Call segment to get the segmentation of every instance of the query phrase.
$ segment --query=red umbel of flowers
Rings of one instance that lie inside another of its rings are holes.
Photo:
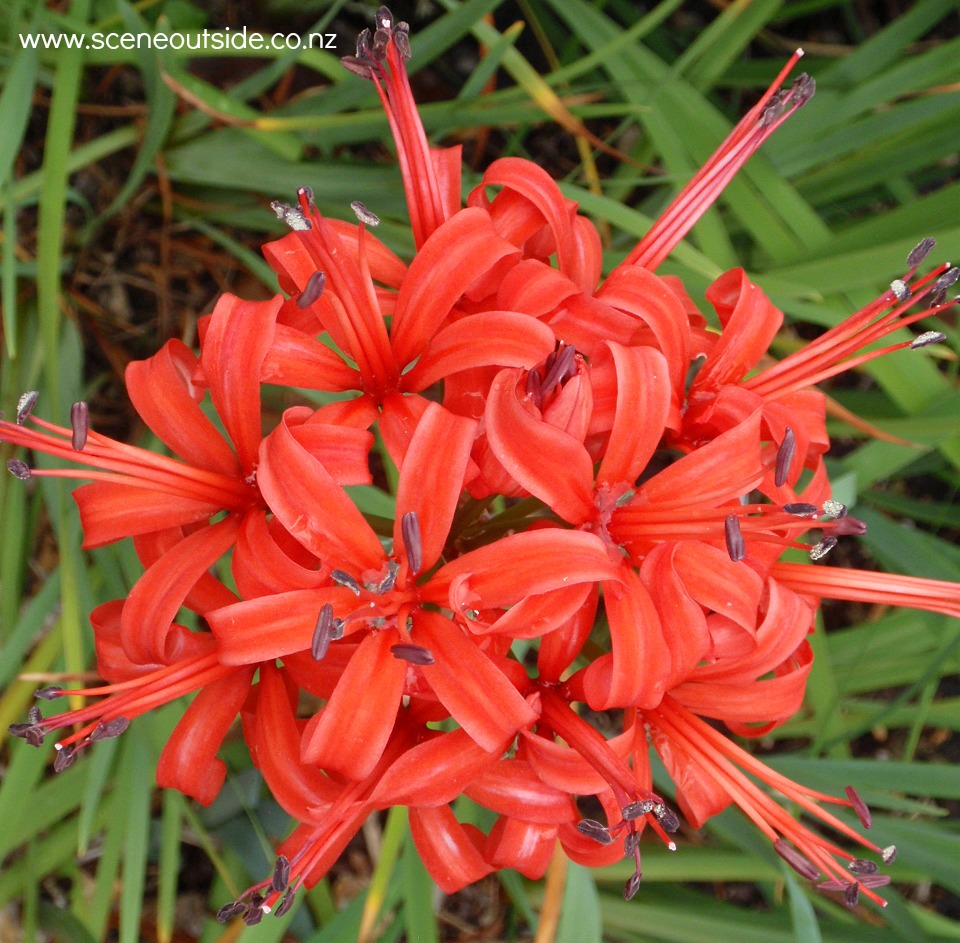
[[[894,330],[943,311],[959,270],[944,265],[918,277],[929,240],[910,254],[907,273],[874,303],[777,365],[761,361],[783,317],[741,269],[722,275],[707,292],[723,329],[715,334],[678,281],[652,273],[748,157],[814,90],[808,78],[780,92],[787,68],[640,244],[599,286],[601,253],[598,233],[541,168],[514,158],[496,161],[460,208],[458,150],[434,151],[428,146],[407,81],[408,29],[383,7],[345,66],[375,84],[395,136],[417,253],[407,266],[372,235],[376,215],[354,203],[358,226],[323,217],[304,186],[294,206],[274,205],[293,231],[264,249],[289,297],[248,303],[227,295],[201,324],[200,359],[176,341],[127,373],[131,396],[145,421],[182,461],[153,456],[92,433],[79,404],[70,430],[28,418],[35,396],[25,397],[16,423],[0,423],[0,439],[86,467],[52,472],[12,460],[10,471],[92,479],[77,492],[88,547],[131,536],[146,572],[128,597],[93,613],[100,685],[72,692],[91,704],[45,719],[37,707],[12,732],[34,744],[63,726],[78,725],[59,742],[55,769],[144,712],[183,694],[197,692],[161,756],[157,780],[209,803],[226,773],[216,751],[238,712],[251,756],[277,802],[301,824],[279,848],[272,873],[220,912],[252,923],[290,908],[297,889],[319,881],[371,811],[408,806],[412,838],[430,874],[448,894],[499,867],[541,876],[558,842],[571,859],[587,865],[611,864],[626,852],[636,863],[624,896],[634,896],[641,880],[640,835],[649,827],[670,849],[680,820],[654,790],[649,755],[656,749],[675,782],[678,806],[694,827],[736,803],[796,871],[854,904],[887,882],[877,867],[797,822],[766,791],[776,791],[848,841],[892,859],[824,808],[833,803],[869,815],[852,789],[844,800],[805,789],[766,768],[713,725],[747,738],[766,734],[798,711],[813,658],[808,638],[821,599],[859,600],[960,615],[960,592],[954,584],[781,562],[784,550],[801,547],[820,561],[841,536],[863,534],[864,525],[833,499],[823,457],[828,447],[823,398],[810,384],[894,350],[942,341],[938,331],[877,351],[866,349]],[[392,529],[368,521],[344,486],[372,483],[367,461],[374,424],[399,473]],[[359,394],[316,410],[296,405],[264,429],[260,393],[264,383]],[[450,805],[462,794],[497,814],[489,835],[458,821]],[[621,711],[622,730],[607,740],[578,711]],[[596,797],[608,821],[581,820],[575,796]],[[173,621],[182,605],[197,613],[211,629],[194,631]],[[208,572],[229,553],[236,594]],[[221,435],[198,407],[207,390],[228,436]],[[610,639],[606,650],[590,635],[601,610]],[[517,639],[536,652],[536,663],[514,656]],[[303,694],[320,706],[300,717]]]

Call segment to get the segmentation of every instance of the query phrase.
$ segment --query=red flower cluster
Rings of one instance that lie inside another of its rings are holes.
[[[102,687],[69,692],[97,700],[79,710],[44,718],[38,708],[12,731],[37,745],[56,728],[81,725],[57,743],[57,770],[96,740],[117,735],[139,714],[191,691],[197,693],[159,759],[158,782],[209,804],[225,780],[216,752],[238,713],[253,760],[279,803],[301,823],[280,848],[274,873],[220,913],[252,922],[288,908],[297,889],[320,879],[371,811],[406,805],[416,846],[439,886],[449,893],[500,867],[539,877],[559,842],[572,860],[598,866],[631,855],[637,868],[624,893],[633,897],[640,880],[639,836],[648,827],[670,847],[680,820],[653,791],[648,754],[654,748],[675,780],[679,808],[694,827],[735,802],[798,872],[853,902],[890,879],[800,823],[756,784],[764,782],[825,824],[889,861],[895,850],[878,848],[822,808],[829,802],[869,814],[851,789],[844,800],[810,791],[774,773],[717,730],[714,719],[739,736],[760,736],[798,711],[813,657],[807,639],[820,598],[867,599],[960,615],[960,586],[779,561],[786,548],[807,548],[815,561],[865,526],[831,498],[825,467],[824,398],[811,384],[885,352],[865,346],[943,308],[957,268],[915,274],[933,241],[920,245],[888,292],[824,336],[776,364],[761,360],[783,317],[741,269],[720,276],[706,295],[722,326],[715,333],[677,280],[653,272],[762,140],[813,94],[809,77],[778,90],[795,59],[627,259],[602,281],[599,235],[541,168],[520,159],[496,160],[461,208],[460,151],[429,148],[407,82],[408,28],[382,7],[345,66],[376,85],[396,140],[417,251],[407,266],[370,233],[377,217],[357,203],[358,226],[323,218],[304,187],[293,205],[273,205],[293,231],[263,248],[286,294],[262,303],[224,296],[202,326],[200,358],[176,341],[127,370],[127,384],[137,412],[178,458],[163,457],[96,434],[78,404],[69,430],[32,417],[35,394],[24,397],[16,423],[0,422],[2,440],[86,466],[49,472],[11,461],[12,473],[88,478],[76,492],[88,548],[132,536],[145,571],[128,597],[99,607],[92,618]],[[364,516],[345,487],[369,484],[374,427],[399,472],[393,523]],[[354,394],[318,409],[294,406],[264,435],[260,395],[265,384]],[[449,803],[463,793],[498,814],[489,835],[457,821]],[[622,732],[607,740],[575,707],[622,715]],[[576,796],[595,796],[608,824],[581,818]],[[199,614],[210,631],[193,631],[173,621],[182,605]],[[213,564],[228,560],[236,593],[211,574]],[[199,405],[208,393],[226,437]],[[924,333],[908,347],[943,339]]]

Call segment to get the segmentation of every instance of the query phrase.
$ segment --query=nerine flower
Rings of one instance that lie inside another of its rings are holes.
[[[807,76],[780,90],[799,53],[635,248],[601,283],[600,237],[544,170],[515,157],[495,161],[461,207],[459,148],[430,148],[406,76],[410,30],[383,7],[344,66],[375,85],[394,133],[417,252],[408,266],[371,234],[377,216],[354,203],[358,226],[322,217],[304,186],[294,206],[273,205],[293,232],[263,248],[288,297],[253,303],[226,296],[202,325],[200,358],[176,341],[126,373],[134,406],[181,461],[126,446],[91,431],[79,404],[70,430],[30,417],[34,396],[25,397],[17,423],[0,422],[1,439],[86,467],[53,470],[11,461],[11,472],[89,479],[77,492],[88,547],[132,536],[146,571],[127,599],[102,606],[93,614],[99,671],[108,684],[75,692],[98,702],[46,719],[37,707],[12,731],[37,746],[56,728],[81,725],[58,742],[57,770],[140,714],[187,692],[198,692],[162,755],[157,780],[209,803],[226,773],[215,752],[239,710],[250,754],[276,799],[300,824],[279,848],[273,873],[220,912],[251,924],[291,906],[296,889],[320,879],[371,811],[408,805],[414,842],[436,882],[448,893],[502,866],[542,875],[558,842],[573,860],[598,866],[630,855],[637,866],[623,893],[632,898],[641,882],[640,836],[649,829],[671,848],[680,819],[653,790],[648,751],[656,749],[676,783],[679,808],[694,827],[732,803],[738,805],[796,871],[853,904],[888,881],[875,865],[828,841],[787,813],[761,784],[888,863],[896,850],[878,848],[823,808],[835,803],[869,816],[854,790],[843,800],[805,789],[768,769],[713,725],[747,738],[768,732],[799,709],[813,655],[807,640],[821,598],[866,600],[960,615],[955,584],[783,562],[784,549],[807,548],[815,561],[865,526],[832,499],[823,457],[828,447],[822,396],[811,384],[888,352],[943,340],[935,331],[878,351],[867,345],[942,309],[959,271],[946,265],[916,276],[930,241],[910,254],[907,273],[877,300],[803,349],[770,366],[762,358],[783,317],[741,269],[723,274],[707,292],[722,327],[714,333],[678,280],[654,272],[755,149],[814,92]],[[375,424],[400,473],[392,528],[369,522],[342,486],[372,482],[367,460]],[[264,430],[260,391],[269,384],[358,394],[319,410],[295,405]],[[462,793],[497,813],[489,835],[457,820],[450,803]],[[622,732],[607,739],[580,715],[577,704],[622,713]],[[596,796],[608,822],[579,818],[575,796]],[[212,631],[192,631],[174,621],[181,605],[198,613]],[[228,435],[224,439],[197,405],[207,389]],[[228,554],[237,594],[207,571]],[[600,612],[610,632],[605,650],[591,635]],[[303,692],[322,702],[309,718],[297,716]],[[515,640],[530,641],[536,654],[521,663],[513,653]]]

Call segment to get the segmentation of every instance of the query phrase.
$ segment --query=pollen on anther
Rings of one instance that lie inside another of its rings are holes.
[[[910,344],[910,349],[918,349],[935,344],[945,342],[946,336],[944,333],[936,331],[929,331],[921,334]]]
[[[380,220],[378,216],[367,209],[361,201],[353,201],[350,205],[358,220],[367,225],[373,227],[379,226]]]
[[[36,403],[39,397],[39,391],[33,390],[25,393],[21,395],[18,401],[16,415],[16,425],[22,425],[27,418],[31,415],[32,410]]]
[[[287,225],[294,231],[306,231],[312,229],[312,223],[304,215],[300,209],[278,201],[271,201],[271,207],[277,217]]]
[[[833,499],[829,499],[823,502],[822,509],[824,515],[830,518],[841,518],[847,515],[847,507],[842,503]]]
[[[13,459],[7,461],[7,468],[10,473],[20,480],[29,480],[32,476],[31,468],[25,463],[19,460]]]
[[[817,561],[826,557],[833,548],[837,545],[838,541],[836,537],[828,536],[809,549],[809,556],[812,561]]]
[[[911,296],[912,292],[906,282],[900,279],[896,279],[890,283],[890,290],[891,290],[899,303],[907,300]]]

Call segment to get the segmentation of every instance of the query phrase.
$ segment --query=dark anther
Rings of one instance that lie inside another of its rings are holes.
[[[371,32],[368,28],[364,28],[357,36],[355,51],[357,60],[368,60],[371,58],[370,51],[370,42]]]
[[[285,915],[293,905],[295,897],[295,892],[293,888],[289,888],[286,893],[277,906],[274,911],[274,916],[279,918]]]
[[[929,331],[921,334],[910,344],[910,349],[918,349],[938,343],[946,342],[946,336],[943,332]]]
[[[871,828],[872,824],[872,816],[866,804],[852,786],[846,786],[845,793],[860,821],[865,829]]]
[[[783,839],[778,837],[773,844],[774,850],[784,860],[801,876],[812,881],[817,879],[820,875],[819,869],[808,859]]]
[[[907,265],[913,269],[919,265],[936,245],[936,240],[931,237],[926,237],[911,250],[907,257]]]
[[[391,646],[390,650],[394,657],[400,660],[404,660],[412,664],[421,666],[434,664],[435,660],[433,655],[427,648],[413,644],[399,644]]]
[[[725,520],[725,534],[726,548],[730,559],[734,562],[739,562],[743,560],[745,555],[745,544],[738,517],[733,514],[729,514]]]
[[[768,102],[763,111],[759,122],[761,127],[767,127],[772,124],[784,114],[787,106],[787,93],[783,90],[778,90],[771,98]]]
[[[833,534],[842,536],[846,535],[861,536],[867,532],[867,523],[848,514],[837,520],[832,529]]]
[[[911,297],[912,293],[910,288],[904,280],[896,279],[890,283],[890,289],[898,302],[902,303]]]
[[[641,832],[633,831],[628,834],[624,840],[624,848],[625,856],[629,857],[634,855],[640,843],[641,837]]]
[[[336,583],[349,589],[356,595],[360,595],[361,588],[359,583],[349,574],[339,569],[334,569],[330,575],[331,579]]]
[[[811,560],[816,561],[820,560],[826,557],[829,553],[838,543],[838,538],[831,536],[827,536],[809,549],[809,556]]]
[[[541,388],[545,395],[553,392],[556,387],[563,385],[566,381],[576,374],[575,356],[577,350],[571,345],[565,345],[545,360],[547,371],[542,381]]]
[[[783,506],[783,510],[789,514],[802,517],[815,515],[818,510],[817,506],[809,503],[791,503]]]
[[[394,43],[401,60],[405,62],[410,60],[412,55],[409,37],[409,25],[404,22],[398,23],[392,34]]]
[[[863,859],[855,859],[848,864],[848,870],[859,876],[872,875],[878,873],[879,867],[876,863]]]
[[[372,57],[379,62],[383,61],[386,57],[391,34],[387,29],[376,29],[373,35],[373,42],[371,52]]]
[[[881,857],[884,864],[889,866],[897,859],[897,849],[895,845],[890,845],[882,850]]]
[[[317,621],[311,644],[311,656],[318,661],[323,659],[327,653],[333,638],[334,622],[333,608],[330,603],[326,603],[321,608]]]
[[[75,403],[71,406],[70,415],[72,434],[72,446],[75,451],[82,451],[86,444],[89,431],[89,410],[86,402],[81,401]]]
[[[360,222],[372,227],[376,227],[380,225],[380,220],[378,216],[367,209],[361,201],[353,201],[350,205],[357,218]]]
[[[8,471],[20,480],[27,480],[31,478],[32,474],[29,466],[20,460],[12,459],[7,462]]]
[[[21,425],[30,416],[35,405],[39,397],[39,391],[34,390],[21,395],[18,401],[16,416],[16,424]]]
[[[38,706],[32,705],[28,712],[28,721],[32,724],[39,724],[42,719],[42,714]]]
[[[112,720],[100,723],[89,736],[90,742],[96,742],[117,737],[123,733],[129,726],[130,721],[125,717],[120,716]]]
[[[387,593],[394,588],[399,570],[398,564],[394,561],[389,561],[388,566],[388,571],[381,581],[373,587],[374,591],[379,594]]]
[[[290,862],[285,856],[281,855],[277,857],[271,881],[271,888],[274,892],[281,893],[286,890],[289,884],[290,874]]]
[[[394,18],[392,12],[386,5],[382,5],[377,10],[375,14],[375,25],[378,30],[384,30],[388,31],[392,30],[394,23]]]
[[[656,804],[653,800],[645,800],[643,801],[636,801],[628,804],[621,809],[621,814],[624,821],[630,821],[644,816],[653,811]]]
[[[317,270],[310,276],[304,289],[296,300],[296,306],[301,309],[306,309],[320,298],[325,287],[326,281],[326,276],[323,271]]]
[[[250,927],[258,925],[262,920],[265,914],[261,906],[262,900],[254,906],[252,901],[250,906],[242,918],[244,924]],[[260,896],[255,894],[255,897]]]
[[[58,686],[50,686],[34,691],[34,698],[50,701],[57,699],[63,696],[64,692],[63,689]]]
[[[653,807],[653,813],[663,830],[668,833],[674,833],[679,829],[680,825],[679,819],[673,811],[663,804]]]
[[[623,896],[626,901],[632,900],[639,890],[642,879],[642,875],[639,870],[632,874],[625,884],[623,891]]]
[[[23,739],[27,739],[28,733],[35,728],[35,723],[15,723],[8,725],[8,731],[11,736]]]
[[[607,845],[612,844],[615,840],[606,827],[601,823],[595,820],[589,819],[583,819],[578,822],[577,827],[578,832],[594,840],[603,845]]]
[[[948,289],[954,285],[960,278],[960,268],[954,266],[949,269],[940,276],[936,282],[930,295],[927,300],[931,307],[941,306],[944,303]]]
[[[779,487],[785,484],[789,475],[795,452],[795,435],[791,427],[787,427],[782,441],[777,453],[775,471],[775,485]]]
[[[56,752],[54,763],[54,769],[55,773],[61,772],[69,767],[73,762],[75,758],[75,751],[68,747],[64,747]]]
[[[350,56],[345,56],[340,59],[342,66],[353,74],[361,78],[369,80],[373,80],[373,66],[356,57]]]
[[[816,85],[815,81],[808,73],[802,73],[794,80],[789,97],[800,107],[812,98],[815,93]]]
[[[410,571],[415,575],[419,574],[423,564],[422,545],[421,533],[418,516],[415,511],[409,511],[403,515],[401,522],[401,534]]]
[[[852,908],[856,906],[859,902],[860,886],[857,882],[851,882],[844,887],[844,901],[845,905]]]
[[[247,908],[246,902],[238,900],[227,904],[221,907],[216,916],[217,921],[221,923],[226,923],[243,913]]]

